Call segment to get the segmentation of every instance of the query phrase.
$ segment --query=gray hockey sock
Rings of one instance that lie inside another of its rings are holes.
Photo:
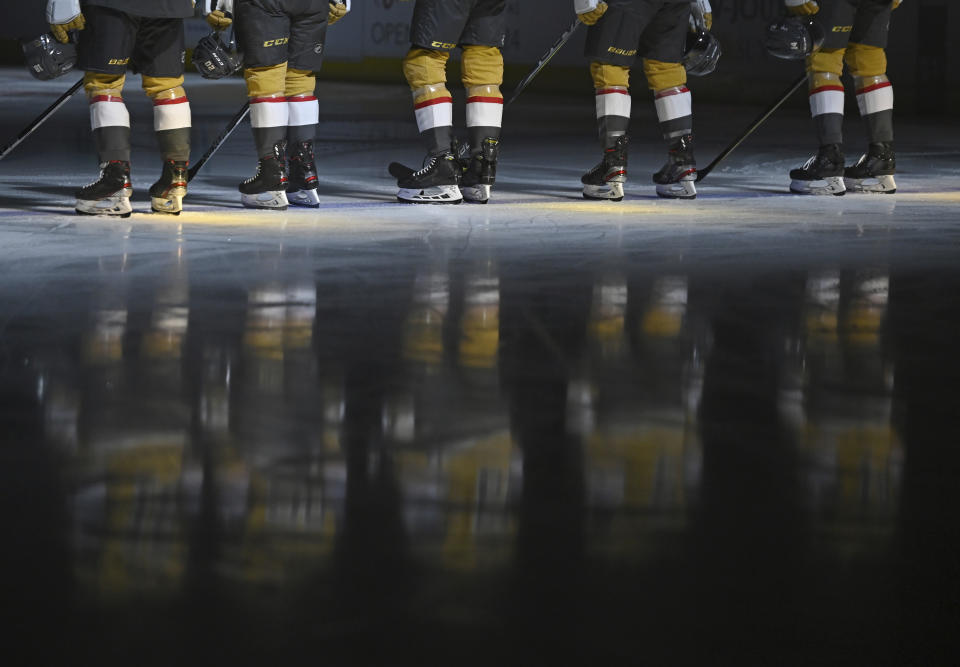
[[[157,139],[161,155],[164,160],[183,161],[188,161],[190,156],[190,127],[184,127],[167,130],[160,130],[156,131]]]
[[[314,141],[316,134],[317,125],[312,124],[306,125],[298,125],[288,127],[287,134],[288,141],[291,146],[306,141]]]
[[[420,133],[427,147],[428,152],[432,154],[438,154],[450,150],[453,136],[452,126],[436,126]]]
[[[864,115],[863,119],[866,125],[870,143],[889,143],[893,142],[893,113],[892,108],[878,112]]]
[[[273,127],[267,127],[253,128],[253,132],[258,158],[268,157],[273,155],[274,147],[277,143],[287,138],[287,126],[275,126]]]
[[[93,130],[100,163],[116,160],[130,162],[130,128],[126,126],[104,126]]]
[[[598,130],[600,142],[603,149],[611,148],[615,145],[618,138],[627,133],[630,118],[624,116],[612,115],[606,115],[598,118]]]
[[[814,116],[818,138],[820,145],[839,144],[843,143],[842,127],[844,115],[836,113],[827,113]]]
[[[692,134],[692,115],[688,115],[682,117],[662,122],[659,124],[661,133],[664,140],[668,145],[672,144],[680,137]]]

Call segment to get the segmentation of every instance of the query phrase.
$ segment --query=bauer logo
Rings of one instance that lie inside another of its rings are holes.
[[[435,48],[448,49],[452,49],[456,48],[456,44],[450,43],[446,43],[438,41],[432,41],[431,46]]]
[[[264,47],[270,47],[283,45],[288,43],[289,39],[288,37],[279,38],[270,40],[266,40],[263,44]]]
[[[608,52],[618,55],[625,56],[635,56],[637,53],[637,49],[632,49],[628,50],[615,47],[609,47]]]

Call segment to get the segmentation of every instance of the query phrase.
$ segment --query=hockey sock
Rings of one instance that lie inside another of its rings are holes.
[[[631,98],[627,86],[608,86],[596,89],[596,113],[599,136],[602,148],[606,149],[612,147],[616,144],[617,138],[627,133],[629,125],[631,110]]]
[[[154,110],[154,127],[163,160],[189,161],[190,148],[191,109],[188,100],[182,88],[175,88],[158,94],[153,98]]]
[[[274,147],[277,143],[286,139],[289,116],[289,106],[286,98],[281,94],[276,94],[250,98],[250,108],[251,124],[258,158],[268,157],[274,154]]]
[[[450,150],[453,135],[452,130],[452,97],[443,83],[428,85],[413,91],[415,115],[419,131],[425,142],[430,153],[439,153]]]
[[[482,143],[485,138],[499,139],[501,130],[503,107],[503,98],[498,85],[480,85],[467,88],[466,113],[466,124],[468,129],[472,155],[478,155],[481,151]]]
[[[844,108],[844,88],[838,74],[830,72],[810,72],[810,80],[809,101],[811,113],[815,123],[820,145],[837,144],[843,144],[842,128]]]
[[[90,97],[90,117],[100,163],[117,160],[130,162],[130,129],[129,114],[122,98],[118,95],[106,94],[95,94]]]
[[[288,97],[288,121],[287,138],[291,146],[304,141],[314,141],[316,133],[316,129],[319,119],[319,106],[317,98],[312,94],[305,94]]]
[[[879,76],[861,77],[855,78],[855,85],[857,93],[857,100],[861,116],[866,124],[870,143],[889,143],[893,141],[893,111],[894,97],[892,84],[884,74]]]
[[[654,91],[656,110],[662,135],[665,141],[672,143],[675,139],[692,133],[692,96],[688,88],[684,85]]]

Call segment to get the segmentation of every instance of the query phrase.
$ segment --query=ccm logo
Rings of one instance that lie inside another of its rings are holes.
[[[840,33],[847,33],[852,31],[852,26],[834,26],[832,29],[833,32]]]
[[[124,58],[122,59],[110,59],[108,62],[109,65],[127,65],[129,61],[129,58]]]
[[[456,48],[456,44],[450,43],[445,43],[438,41],[432,41],[431,46],[435,48],[446,49],[452,49]]]
[[[265,41],[263,44],[264,47],[269,47],[283,45],[288,43],[289,39],[288,37],[284,37]]]

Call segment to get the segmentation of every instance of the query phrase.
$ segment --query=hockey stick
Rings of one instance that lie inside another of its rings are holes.
[[[782,95],[751,123],[745,131],[719,154],[712,162],[702,169],[698,170],[696,181],[701,181],[723,160],[727,157],[737,148],[755,131],[801,87],[807,79],[807,74],[803,73]]]
[[[201,158],[192,166],[188,169],[188,181],[192,180],[203,166],[223,144],[230,135],[242,121],[249,112],[249,101],[247,101],[235,115],[230,120]]]
[[[539,60],[532,71],[517,84],[513,91],[510,98],[505,102],[505,106],[510,105],[543,69],[571,37],[581,24],[580,20],[576,19],[571,26],[564,31],[553,45]]]
[[[65,92],[54,102],[17,135],[17,137],[5,145],[0,150],[0,159],[6,157],[11,151],[28,137],[54,113],[70,99],[83,85],[82,77]]]

